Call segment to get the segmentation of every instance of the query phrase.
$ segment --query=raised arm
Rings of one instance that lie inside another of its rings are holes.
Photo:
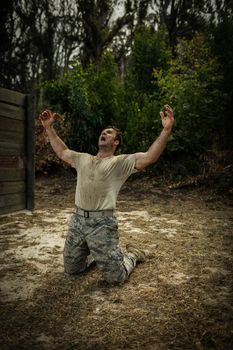
[[[47,134],[51,145],[53,149],[59,158],[68,163],[71,164],[72,160],[71,156],[71,152],[66,145],[60,138],[53,127],[54,118],[55,114],[48,110],[45,110],[40,116],[39,118]]]
[[[174,121],[173,111],[171,107],[169,105],[165,105],[164,112],[160,112],[161,119],[162,121],[163,129],[158,137],[149,148],[147,152],[144,152],[136,153],[136,159],[135,168],[138,170],[142,170],[148,166],[156,162],[162,153],[166,146],[169,136],[171,132]]]

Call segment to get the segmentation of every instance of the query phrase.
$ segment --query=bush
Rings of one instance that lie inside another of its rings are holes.
[[[126,101],[127,109],[125,115],[126,143],[123,150],[128,153],[147,150],[150,145],[158,135],[162,127],[159,113],[161,109],[161,102],[159,96],[159,89],[157,85],[156,79],[153,75],[153,69],[162,69],[164,73],[168,69],[171,56],[171,51],[167,45],[166,32],[162,29],[155,31],[147,27],[141,27],[137,32],[135,36],[132,52],[129,58],[126,77]]]
[[[87,75],[83,70],[80,65],[74,62],[72,67],[65,75],[62,79],[54,81],[46,81],[43,85],[45,103],[47,102],[52,109],[66,115],[64,126],[66,129],[65,137],[64,141],[71,149],[88,152],[96,152],[96,147],[94,143],[95,137],[95,131],[101,122],[101,116],[94,115],[89,101],[87,81]]]
[[[101,127],[104,127],[110,124],[120,124],[125,110],[124,105],[124,86],[120,78],[120,73],[114,57],[113,53],[109,52],[105,52],[100,60],[94,64],[92,64],[88,67],[86,72],[87,76],[88,94],[91,107],[93,114],[101,116]]]
[[[161,104],[169,103],[173,106],[175,115],[175,126],[169,142],[166,153],[170,159],[185,159],[190,171],[194,171],[197,169],[199,156],[208,149],[213,147],[218,141],[218,131],[221,120],[221,115],[223,111],[222,96],[219,87],[222,78],[219,73],[219,67],[216,60],[212,57],[208,48],[202,35],[198,35],[190,41],[180,40],[177,49],[177,58],[171,62],[171,65],[168,71],[158,70],[154,70],[154,76],[157,81],[160,91],[159,97]]]
[[[91,65],[84,71],[79,63],[73,62],[71,69],[66,72],[63,78],[56,80],[44,82],[41,87],[43,91],[43,105],[50,109],[66,116],[63,123],[59,122],[54,124],[59,134],[69,148],[82,152],[87,152],[93,154],[97,153],[97,144],[99,134],[102,128],[110,124],[120,125],[124,111],[124,91],[118,68],[112,53],[108,52],[102,56],[101,61]],[[48,161],[53,164],[60,163],[48,145],[42,134],[42,129],[38,125],[37,130],[37,145],[36,152],[38,168],[48,167]]]

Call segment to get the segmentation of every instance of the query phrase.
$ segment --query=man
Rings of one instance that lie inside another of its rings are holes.
[[[121,141],[121,132],[116,128],[112,127],[108,127],[101,132],[98,143],[99,150],[96,156],[85,153],[76,152],[69,149],[59,137],[56,133],[52,125],[56,114],[46,109],[39,117],[47,133],[51,145],[57,156],[75,168],[77,172],[77,182],[75,200],[76,209],[71,218],[63,254],[65,272],[69,274],[77,274],[83,272],[89,265],[94,260],[98,268],[102,271],[104,279],[109,283],[123,283],[128,277],[138,262],[143,262],[145,259],[145,253],[136,246],[132,244],[126,245],[127,253],[125,256],[118,245],[119,240],[117,219],[114,215],[117,196],[122,185],[132,173],[142,170],[157,160],[163,151],[167,143],[174,122],[173,111],[169,105],[165,105],[164,111],[160,113],[163,129],[160,135],[149,148],[147,152],[143,152],[127,155],[122,155],[114,156],[115,151]]]

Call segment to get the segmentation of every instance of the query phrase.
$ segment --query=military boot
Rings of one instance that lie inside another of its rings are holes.
[[[128,253],[133,255],[136,259],[137,262],[144,262],[146,257],[146,255],[144,251],[138,248],[136,244],[130,243],[126,245],[126,249]]]

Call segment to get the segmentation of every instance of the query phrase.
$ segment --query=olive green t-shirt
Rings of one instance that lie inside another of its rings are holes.
[[[137,171],[135,168],[135,154],[112,156],[104,158],[100,158],[86,153],[82,153],[71,151],[72,163],[71,165],[77,170],[77,181],[75,199],[76,206],[85,210],[100,210],[115,209],[116,205],[117,196],[122,186],[129,176]]]

